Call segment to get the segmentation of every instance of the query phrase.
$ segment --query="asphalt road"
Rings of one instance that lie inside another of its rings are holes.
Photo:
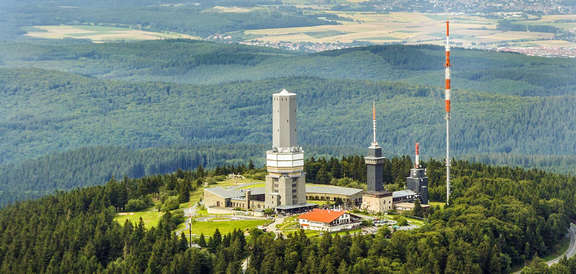
[[[549,266],[550,266],[558,263],[565,255],[568,259],[576,255],[576,225],[573,223],[571,223],[569,228],[568,235],[570,239],[570,244],[567,250],[561,255],[551,260],[544,262]],[[517,271],[513,274],[518,274],[522,272],[522,270]]]
[[[573,223],[570,224],[569,234],[570,240],[570,244],[567,250],[560,256],[554,259],[548,261],[545,263],[549,266],[558,263],[565,255],[568,259],[576,255],[576,225]]]

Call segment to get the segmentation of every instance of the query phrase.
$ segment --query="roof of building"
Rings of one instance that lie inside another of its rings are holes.
[[[305,204],[295,205],[291,205],[277,206],[276,209],[281,210],[288,210],[302,208],[310,208],[318,206],[319,205],[311,203],[307,203]]]
[[[314,209],[301,215],[297,218],[301,219],[305,219],[311,221],[325,223],[330,223],[340,217],[346,213],[345,211],[330,210],[322,209]]]
[[[398,198],[403,197],[416,195],[417,194],[413,191],[409,189],[405,189],[407,190],[395,191],[393,193],[393,198]]]
[[[249,187],[252,185],[256,185],[260,183],[248,183],[243,185],[228,187],[224,187],[218,186],[210,188],[206,188],[205,191],[206,191],[226,199],[228,198],[233,199],[244,199],[247,191],[251,191],[251,195],[262,195],[266,193],[264,187]],[[357,194],[362,192],[364,190],[360,189],[343,187],[327,185],[323,186],[313,186],[306,184],[306,193],[318,193],[336,195],[340,195],[349,196]]]
[[[362,192],[364,190],[360,189],[353,188],[334,186],[327,185],[325,186],[316,186],[306,185],[306,193],[317,193],[332,194],[336,194],[348,196],[354,195]]]
[[[392,192],[386,191],[365,191],[363,194],[363,196],[368,196],[375,197],[379,198],[392,196]]]
[[[396,203],[395,206],[396,208],[413,209],[414,209],[415,205],[414,203],[403,202],[401,203]],[[425,204],[421,204],[422,209],[423,208],[427,208],[431,206],[426,204]]]
[[[206,188],[205,191],[206,191],[219,196],[223,198],[240,199],[244,199],[247,191],[250,191],[251,195],[257,195],[264,194],[264,188],[262,187],[256,187],[240,189],[238,188],[212,187],[214,188]]]
[[[285,89],[284,89],[280,92],[273,95],[288,96],[294,96],[297,94],[288,91]]]

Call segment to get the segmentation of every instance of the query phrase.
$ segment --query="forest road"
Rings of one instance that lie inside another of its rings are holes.
[[[576,255],[576,224],[572,223],[571,222],[570,227],[568,232],[570,239],[570,243],[568,249],[561,255],[551,260],[544,262],[549,266],[553,265],[557,263],[564,257],[568,258],[568,259]],[[514,274],[518,274],[522,272],[522,270],[520,270],[513,273]]]
[[[570,240],[570,244],[567,250],[560,256],[554,259],[548,261],[545,263],[549,266],[558,263],[565,255],[568,259],[576,255],[576,226],[573,222],[572,224],[571,222],[569,232]]]

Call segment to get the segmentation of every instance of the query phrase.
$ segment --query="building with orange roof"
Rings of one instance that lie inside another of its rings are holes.
[[[350,214],[345,211],[336,210],[316,209],[312,210],[300,215],[298,218],[301,229],[317,230],[331,232],[346,230],[352,229],[360,225],[360,219]]]

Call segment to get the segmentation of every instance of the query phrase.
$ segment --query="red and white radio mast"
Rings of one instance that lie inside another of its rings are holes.
[[[446,58],[445,71],[445,106],[446,114],[445,118],[446,122],[446,192],[446,204],[449,205],[450,193],[450,165],[451,167],[450,158],[450,118],[451,106],[450,102],[451,98],[451,88],[450,65],[450,50],[449,27],[449,21],[446,21],[446,35],[445,54]]]

